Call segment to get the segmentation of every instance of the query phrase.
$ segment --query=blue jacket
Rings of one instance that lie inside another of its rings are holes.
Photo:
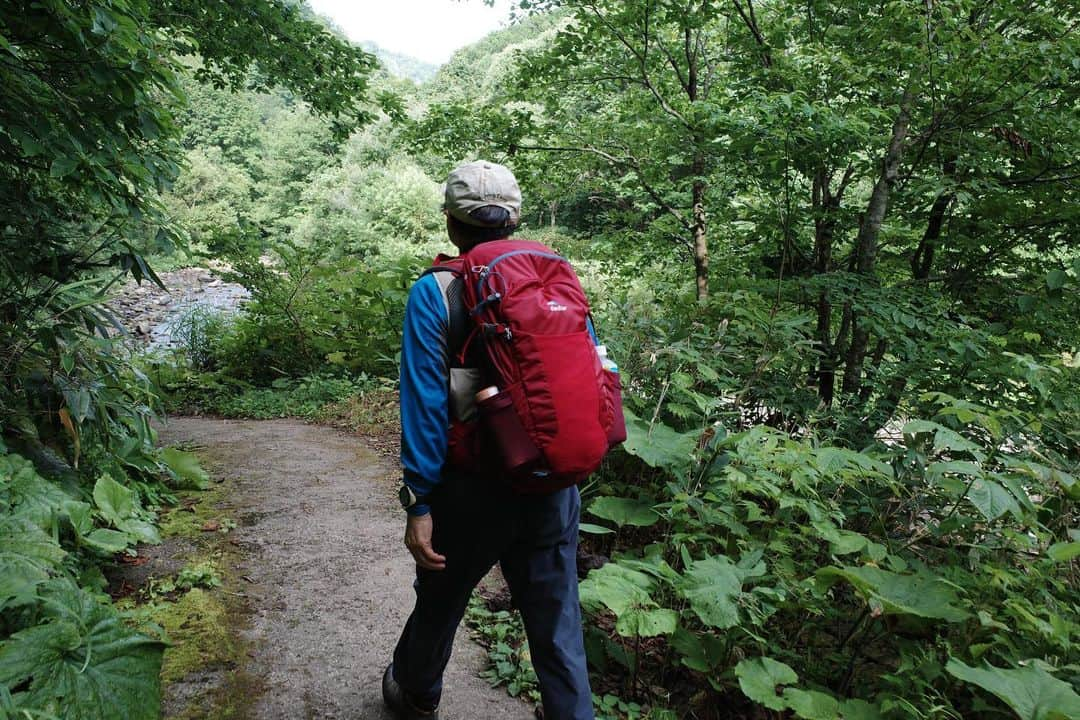
[[[422,277],[412,286],[407,302],[403,329],[399,385],[402,434],[401,441],[401,460],[404,470],[404,481],[418,497],[428,496],[441,480],[441,470],[446,456],[449,420],[448,384],[449,366],[447,346],[448,310],[433,273]],[[422,515],[430,511],[427,504],[420,502],[408,510],[411,515]]]

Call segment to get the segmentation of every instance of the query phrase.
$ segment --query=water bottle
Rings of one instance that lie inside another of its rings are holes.
[[[608,447],[613,447],[625,441],[627,436],[624,413],[622,408],[621,393],[622,388],[617,364],[607,354],[607,348],[603,345],[597,345],[596,349],[602,365],[603,370],[607,371],[603,378],[604,390],[607,394],[611,412],[611,423],[607,432]]]
[[[525,428],[516,410],[510,393],[495,386],[489,386],[476,393],[477,407],[481,420],[502,457],[504,468],[512,474],[525,474],[539,465],[542,460],[541,452]]]
[[[605,345],[597,345],[596,350],[601,361],[603,369],[609,372],[618,374],[618,366],[607,354],[607,349]]]

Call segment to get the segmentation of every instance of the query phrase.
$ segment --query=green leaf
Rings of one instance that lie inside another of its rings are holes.
[[[169,447],[161,450],[161,458],[178,480],[177,485],[180,489],[206,489],[210,483],[210,476],[201,466],[196,455],[192,453]]]
[[[5,516],[0,516],[0,607],[22,604],[35,598],[37,586],[46,581],[59,567],[66,554],[58,544],[36,524],[25,518]]]
[[[830,543],[830,552],[835,555],[849,554],[861,551],[870,544],[864,536],[855,532],[837,528],[830,522],[822,520],[813,523],[812,527],[817,531],[819,536]]]
[[[646,527],[653,525],[659,520],[659,516],[652,508],[651,504],[636,499],[613,497],[598,497],[588,505],[588,512],[597,517],[616,523],[620,528],[627,525]]]
[[[52,581],[44,594],[46,614],[42,624],[17,632],[0,646],[0,685],[10,689],[23,686],[20,696],[23,706],[48,712],[68,720],[158,720],[160,709],[160,669],[164,643],[138,633],[124,625],[117,613],[67,581]]]
[[[823,692],[793,688],[788,688],[784,690],[783,699],[788,709],[792,710],[796,717],[806,720],[881,720],[881,715],[877,707],[863,700],[857,699],[839,700]]]
[[[691,669],[701,672],[709,672],[724,662],[728,657],[726,644],[724,640],[712,634],[688,630],[680,626],[671,637],[672,646],[681,654],[681,663]]]
[[[840,580],[846,580],[871,603],[880,605],[885,613],[906,614],[955,622],[964,620],[969,615],[954,604],[958,600],[951,585],[940,579],[927,573],[906,575],[891,572],[872,566],[853,567],[847,566],[841,568],[829,567],[819,570],[815,575],[825,588]]]
[[[28,461],[16,456],[9,456],[8,459],[14,471],[8,481],[9,500],[13,506],[14,514],[29,520],[44,530],[52,530],[55,515],[71,497],[57,485],[39,475],[32,464]]]
[[[1068,278],[1067,272],[1059,268],[1051,271],[1045,276],[1045,282],[1048,290],[1053,291],[1060,290],[1065,284]]]
[[[669,635],[675,632],[677,626],[678,614],[673,610],[665,608],[633,608],[617,618],[616,631],[624,637],[652,637],[660,635]]]
[[[124,551],[127,547],[133,543],[133,538],[126,533],[120,531],[104,528],[99,528],[82,537],[85,544],[95,549],[106,553],[113,554]]]
[[[1023,720],[1066,720],[1080,717],[1080,697],[1069,684],[1056,678],[1034,664],[1011,669],[1003,669],[990,666],[983,668],[971,667],[951,657],[946,666],[946,671],[962,681],[973,684],[994,695],[1007,704]]]
[[[972,503],[987,520],[994,520],[1009,511],[1014,517],[1020,517],[1020,509],[1015,499],[1007,490],[997,483],[988,479],[975,479],[972,484],[966,496],[968,501]]]
[[[858,699],[847,699],[840,702],[840,712],[839,716],[841,720],[881,720],[882,716],[878,707],[864,700]]]
[[[1072,560],[1080,555],[1080,542],[1059,542],[1050,546],[1047,551],[1047,556],[1055,562],[1067,562]]]
[[[655,423],[652,427],[628,410],[624,410],[626,418],[627,438],[622,447],[631,454],[638,457],[651,467],[664,469],[674,474],[679,474],[690,467],[697,442],[698,433],[679,433],[662,423]]]
[[[89,504],[80,501],[72,500],[68,500],[62,506],[62,513],[70,522],[77,535],[84,536],[92,532],[94,528],[94,524],[92,516],[92,510]]]
[[[79,164],[76,158],[62,156],[54,159],[50,168],[50,175],[55,178],[61,178],[71,173]]]
[[[958,460],[930,463],[927,467],[927,477],[933,482],[939,482],[941,478],[947,474],[951,474],[962,475],[970,477],[982,477],[984,473],[983,469],[975,463],[969,461]]]
[[[610,534],[615,531],[610,528],[590,523],[579,523],[579,531],[584,533],[601,535],[606,534]]]
[[[795,688],[788,688],[784,690],[782,699],[788,709],[792,710],[798,718],[805,720],[840,720],[840,703],[832,696],[822,692]]]
[[[582,605],[595,607],[601,605],[609,609],[617,616],[621,616],[634,607],[644,607],[655,606],[650,594],[654,584],[653,579],[644,573],[622,567],[616,562],[610,562],[600,568],[591,571],[586,579],[581,582],[579,588],[580,597]]]
[[[798,675],[790,666],[768,657],[760,657],[741,660],[734,669],[742,693],[753,701],[770,709],[781,711],[787,707],[785,701],[777,692],[777,687],[798,682]]]
[[[138,505],[134,492],[116,482],[109,475],[102,475],[95,485],[93,494],[98,511],[118,530],[127,535],[130,540],[152,544],[160,543],[161,539],[156,528],[150,523],[138,517]],[[85,538],[91,545],[107,551],[113,551],[118,542],[115,536],[98,531]]]
[[[118,525],[119,529],[139,542],[150,544],[161,544],[161,538],[156,527],[152,524],[143,520],[135,519],[129,519],[122,522]]]
[[[107,474],[102,474],[96,483],[93,492],[93,497],[98,510],[111,524],[118,525],[125,520],[131,517],[135,509],[135,503],[133,491],[119,484]]]
[[[937,423],[924,420],[912,420],[905,424],[901,431],[905,434],[916,435],[923,433],[934,433],[934,451],[939,452],[946,450],[967,452],[977,459],[981,460],[986,456],[980,446],[962,436],[956,432]]]
[[[723,629],[739,624],[737,599],[742,592],[743,581],[747,578],[763,574],[764,566],[759,564],[753,568],[745,569],[734,564],[727,556],[719,555],[693,562],[676,586],[681,596],[688,600],[693,611],[705,625]]]

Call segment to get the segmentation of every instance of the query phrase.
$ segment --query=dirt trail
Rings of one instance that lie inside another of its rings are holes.
[[[245,590],[250,618],[245,633],[252,649],[242,670],[258,679],[259,694],[243,703],[246,716],[255,720],[314,719],[389,720],[380,700],[379,680],[413,601],[411,559],[402,544],[403,516],[396,502],[396,468],[357,437],[331,429],[289,421],[233,421],[199,418],[172,418],[162,433],[163,443],[190,445],[202,456],[211,472],[229,485],[227,512],[238,524],[230,539],[240,550],[240,561],[230,570],[252,582]],[[530,708],[476,677],[483,663],[482,650],[461,630],[447,674],[441,715],[446,720],[525,720],[533,716]]]

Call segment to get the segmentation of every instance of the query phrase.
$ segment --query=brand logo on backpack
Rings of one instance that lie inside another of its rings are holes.
[[[559,303],[557,301],[551,300],[546,303],[550,312],[565,312],[569,309],[566,306]]]

